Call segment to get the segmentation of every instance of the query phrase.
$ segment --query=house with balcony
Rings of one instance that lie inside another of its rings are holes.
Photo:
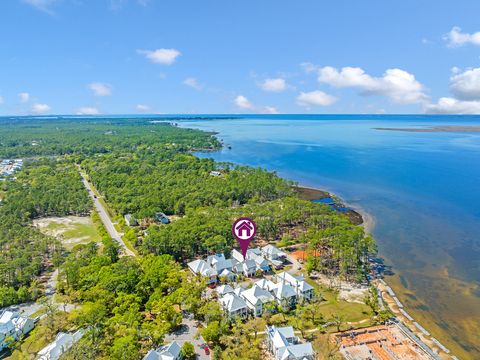
[[[220,304],[228,318],[233,319],[238,318],[243,319],[247,318],[248,314],[248,308],[246,303],[244,299],[234,293],[228,293],[219,299]]]
[[[275,303],[275,299],[273,295],[268,291],[257,286],[258,285],[253,285],[253,287],[243,291],[240,295],[246,302],[247,306],[252,313],[256,317],[261,316],[265,311],[266,305],[270,304]]]
[[[304,279],[303,275],[295,276],[287,272],[281,272],[276,275],[277,282],[285,282],[294,288],[297,295],[299,299],[309,301],[313,299],[314,293],[314,288],[309,284]]]
[[[293,327],[285,327],[279,328],[272,325],[272,326],[266,328],[266,332],[267,336],[266,340],[267,348],[272,354],[275,360],[315,360],[315,353],[313,349],[312,344],[308,342],[304,343],[300,342],[299,338],[295,336]]]

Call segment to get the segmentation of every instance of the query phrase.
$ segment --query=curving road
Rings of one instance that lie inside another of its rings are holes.
[[[115,227],[102,203],[98,200],[93,189],[93,186],[88,182],[85,174],[81,171],[79,166],[79,172],[82,178],[83,183],[87,190],[90,196],[94,203],[96,209],[105,227],[111,238],[118,242],[122,249],[124,254],[128,256],[136,256],[135,253],[128,249]]]

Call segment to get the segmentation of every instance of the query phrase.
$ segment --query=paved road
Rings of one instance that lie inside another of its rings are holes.
[[[184,318],[180,330],[170,334],[166,335],[165,342],[170,342],[174,340],[178,342],[181,347],[186,341],[191,342],[194,346],[197,360],[208,360],[211,358],[210,355],[206,355],[204,351],[200,346],[205,343],[204,339],[200,336],[196,340],[195,336],[197,335],[198,329],[194,320]]]
[[[100,201],[96,197],[93,190],[92,185],[88,182],[84,173],[80,171],[84,185],[87,189],[89,194],[93,201],[97,211],[105,227],[111,238],[118,242],[122,248],[125,255],[130,256],[135,256],[135,254],[129,249],[127,247],[120,235],[115,228],[113,223],[110,218],[106,210]]]

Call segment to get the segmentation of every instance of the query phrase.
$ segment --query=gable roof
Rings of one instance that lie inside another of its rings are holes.
[[[255,261],[251,260],[247,260],[241,264],[243,264],[243,266],[242,266],[244,270],[248,270],[257,268],[256,267],[256,265]]]
[[[280,284],[275,284],[274,288],[271,290],[275,293],[274,294],[277,299],[283,299],[287,298],[296,297],[296,293],[293,287],[287,284],[283,283],[278,283]]]
[[[261,288],[256,285],[253,285],[253,287],[242,292],[241,295],[244,298],[252,304],[255,305],[260,302],[261,303],[267,303],[274,300],[274,298],[272,294],[266,290],[265,290]]]
[[[227,311],[232,312],[240,310],[246,308],[247,306],[244,300],[234,293],[230,293],[223,296],[220,300],[220,301],[223,306]]]
[[[262,247],[262,251],[267,254],[271,256],[272,255],[276,255],[280,257],[286,256],[286,253],[282,251],[276,247],[270,244],[266,245],[267,246]]]
[[[292,339],[295,338],[293,327],[289,326],[290,327],[286,327],[278,328],[274,326],[270,326],[272,327],[267,327],[267,331],[268,335],[270,338],[274,347],[278,349],[283,347],[287,347],[290,344],[288,339]]]
[[[18,316],[19,315],[9,311],[6,310],[2,312],[0,318],[0,324],[4,324],[8,322],[13,318],[16,316]]]
[[[175,341],[170,343],[162,346],[155,350],[151,349],[143,359],[144,360],[171,360],[176,359],[180,356],[181,348],[179,344]]]
[[[59,359],[61,355],[67,351],[74,344],[83,336],[83,330],[79,330],[73,334],[69,333],[58,333],[54,341],[39,351],[38,356],[38,360],[55,360]]]
[[[254,283],[261,288],[269,291],[273,289],[273,287],[274,289],[276,284],[269,280],[264,278],[263,278],[259,280]]]
[[[233,293],[234,291],[232,287],[230,285],[226,284],[227,285],[223,285],[216,288],[216,292],[220,295],[224,295],[229,293]]]
[[[203,260],[195,260],[187,264],[188,266],[194,273],[203,275],[204,276],[213,276],[218,274],[218,273],[215,269],[211,267]]]
[[[210,255],[208,256],[206,261],[208,265],[212,266],[213,265],[220,261],[225,261],[226,259],[223,253],[216,253],[218,254]]]
[[[281,360],[296,359],[300,359],[298,360],[304,359],[315,354],[311,343],[302,343],[300,344],[290,345],[279,351],[280,358]]]

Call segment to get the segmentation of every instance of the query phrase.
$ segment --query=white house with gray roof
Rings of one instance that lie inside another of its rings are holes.
[[[231,319],[236,318],[245,319],[248,315],[248,308],[246,302],[241,297],[234,293],[229,293],[218,299],[221,305],[227,316]]]
[[[311,285],[307,283],[302,275],[294,276],[287,272],[281,272],[276,275],[277,282],[285,282],[294,288],[296,293],[298,297],[305,300],[309,300],[313,299],[314,293],[314,289]]]
[[[17,313],[10,311],[4,311],[0,313],[0,351],[1,351],[8,346],[8,339],[10,338],[16,341],[20,339],[24,335],[30,332],[35,326],[34,322],[31,318],[22,316]]]
[[[246,302],[247,306],[254,316],[258,317],[262,315],[265,311],[265,305],[270,304],[275,302],[275,298],[269,291],[265,290],[254,284],[253,287],[243,291],[240,295]]]
[[[38,352],[37,357],[38,360],[57,360],[73,346],[77,342],[83,337],[84,331],[79,329],[76,333],[58,333],[54,341]]]
[[[147,354],[142,360],[179,360],[182,358],[181,353],[181,348],[179,344],[175,341],[168,344],[160,346],[159,348],[154,350],[150,350]]]
[[[272,353],[275,360],[315,360],[315,353],[311,344],[312,343],[301,343],[294,333],[294,329],[291,327],[278,328],[274,326],[266,328],[267,337],[266,341],[268,350]]]
[[[293,287],[288,284],[284,282],[280,282],[275,284],[273,288],[270,290],[275,298],[278,304],[279,305],[288,310],[294,308],[297,302],[297,295]]]

